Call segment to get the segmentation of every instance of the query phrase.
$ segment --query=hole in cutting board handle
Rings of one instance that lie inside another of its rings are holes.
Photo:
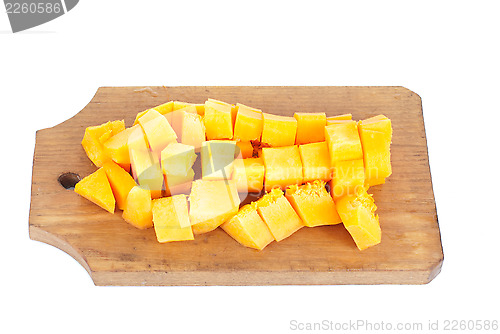
[[[75,173],[71,172],[66,172],[68,173],[63,173],[58,177],[58,181],[61,185],[63,187],[66,189],[74,189],[75,186],[81,179],[79,175]]]

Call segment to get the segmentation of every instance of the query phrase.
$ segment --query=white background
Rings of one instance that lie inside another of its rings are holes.
[[[248,332],[269,333],[290,332],[290,321],[313,322],[328,320],[339,322],[362,319],[377,322],[427,322],[431,320],[499,320],[498,255],[499,216],[498,143],[500,67],[498,6],[495,1],[419,1],[350,1],[348,5],[326,1],[291,2],[251,1],[244,5],[234,1],[112,1],[82,0],[72,11],[56,20],[22,33],[11,34],[6,13],[0,13],[0,49],[1,173],[3,185],[0,189],[0,332],[9,333],[30,331],[41,333],[101,332],[124,333],[157,331],[162,333],[203,332],[210,330],[235,333]],[[98,87],[114,85],[402,85],[422,96],[432,175],[445,257],[442,273],[430,284],[421,286],[189,287],[95,287],[85,270],[68,255],[53,247],[29,239],[28,228],[32,160],[36,130],[56,125],[74,115],[88,103]]]

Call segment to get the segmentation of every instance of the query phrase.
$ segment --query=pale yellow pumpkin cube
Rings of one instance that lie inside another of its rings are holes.
[[[224,104],[218,103],[209,100],[205,102],[205,114],[203,119],[204,123],[207,140],[226,139],[233,139],[233,133],[232,106],[228,104]]]
[[[235,158],[236,148],[236,144],[234,141],[214,140],[203,142],[201,150],[202,179],[207,180],[213,180],[230,179],[233,171],[233,162]]]
[[[209,232],[213,230],[232,217],[238,212],[240,201],[235,182],[231,180],[217,180],[213,181],[201,180],[195,180],[192,184],[191,192],[189,197],[190,205],[189,214],[194,234],[199,234]]]
[[[136,227],[136,228],[143,229],[149,228],[153,226],[152,215],[152,196],[150,190],[146,188],[142,188],[139,186],[134,186],[130,191],[127,197],[125,207],[122,215],[125,221]]]
[[[174,196],[157,199],[152,201],[152,211],[154,228],[158,242],[162,243],[175,241],[194,240],[194,238],[188,213],[188,205],[186,195],[176,195]]]

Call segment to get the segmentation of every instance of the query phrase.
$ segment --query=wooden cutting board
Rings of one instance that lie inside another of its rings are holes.
[[[96,285],[277,285],[332,284],[421,284],[430,282],[440,271],[443,259],[443,254],[428,161],[427,147],[420,96],[402,87],[104,87],[99,89],[89,104],[74,117],[52,128],[37,131],[33,163],[32,192],[29,225],[30,238],[55,246],[71,255],[88,271]],[[158,244],[153,229],[139,230],[124,222],[119,211],[112,215],[70,190],[65,189],[57,180],[63,173],[72,172],[84,177],[97,169],[85,155],[80,143],[87,126],[100,124],[109,120],[124,119],[127,126],[131,126],[137,113],[170,100],[175,100],[202,103],[209,97],[233,103],[238,102],[280,115],[293,115],[294,111],[309,112],[325,112],[329,115],[349,113],[357,120],[383,113],[392,120],[393,130],[392,156],[393,174],[385,184],[370,188],[378,208],[382,233],[382,244],[360,252],[342,225],[304,228],[279,243],[273,242],[261,252],[241,246],[219,228],[212,232],[196,236],[194,241]]]

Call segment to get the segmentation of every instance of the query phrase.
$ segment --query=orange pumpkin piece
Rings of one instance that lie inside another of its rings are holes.
[[[86,128],[81,144],[86,153],[89,158],[97,167],[101,167],[105,161],[111,160],[103,146],[103,143],[113,136],[125,129],[124,121],[122,120],[118,121],[109,122],[96,126],[91,126]]]
[[[334,116],[330,116],[326,118],[326,125],[329,125],[334,123],[339,120],[352,120],[352,114],[348,113],[349,114],[345,114]]]
[[[358,126],[359,133],[363,150],[363,154],[366,178],[366,185],[371,186],[385,183],[385,178],[389,177],[392,174],[392,170],[390,158],[390,148],[392,137],[392,128],[390,119],[383,115],[379,115],[374,117],[359,121]]]
[[[186,175],[170,175],[164,174],[165,190],[165,196],[169,196],[181,194],[189,194],[191,189],[192,183],[194,179],[195,174],[193,169],[189,168],[186,173]]]
[[[149,147],[147,139],[145,134],[142,128],[139,124],[136,125],[130,128],[131,129],[127,139],[127,146],[129,150],[129,155],[130,157],[130,152],[132,149],[143,150],[149,150]]]
[[[197,157],[193,146],[181,144],[182,143],[170,143],[161,153],[161,161],[162,171],[164,175],[166,196],[169,196],[177,194],[188,194],[191,188],[191,184],[194,178],[194,171],[192,167]]]
[[[331,184],[331,196],[336,199],[343,196],[356,194],[360,190],[364,189],[365,174],[364,171],[363,159],[357,159],[359,160],[340,161],[334,166],[333,177]]]
[[[332,124],[325,127],[325,137],[328,145],[332,167],[336,162],[340,161],[362,159],[363,155],[362,149],[356,123],[356,121],[336,121],[341,123]]]
[[[294,117],[297,121],[297,130],[295,144],[301,145],[310,143],[321,142],[325,140],[325,135],[324,128],[326,125],[326,113],[307,113],[295,112]]]
[[[222,105],[227,106],[228,104],[231,108],[231,116],[233,132],[234,134],[234,128],[236,117],[237,112],[237,108],[236,105],[227,103],[219,100],[208,98],[208,101]]]
[[[174,101],[173,104],[173,111],[181,109],[192,106],[195,107],[197,113],[201,116],[203,116],[205,111],[205,105],[203,104],[196,104],[178,101]]]
[[[124,130],[125,130],[125,125],[124,120],[117,120],[115,121],[111,121],[110,123],[111,127],[112,135],[115,135],[120,132]]]
[[[299,150],[303,168],[303,182],[307,182],[317,180],[329,181],[332,177],[332,169],[330,163],[330,158],[327,145],[324,141],[322,142],[300,145]]]
[[[268,244],[275,240],[266,224],[257,212],[257,202],[253,202],[242,207],[235,216],[234,216],[228,221],[221,225],[222,229],[243,246],[260,250],[264,249]]]
[[[202,179],[207,180],[215,180],[230,179],[233,171],[233,162],[235,158],[236,150],[236,142],[224,140],[212,140],[203,142],[201,152]]]
[[[151,108],[145,115],[139,118],[139,122],[145,134],[149,144],[149,146],[153,152],[159,156],[161,152],[169,143],[173,142],[177,139],[177,135],[169,123],[166,118],[157,111]]]
[[[103,164],[103,168],[105,171],[111,187],[116,203],[117,207],[122,210],[125,208],[127,196],[130,191],[136,184],[134,180],[131,175],[113,161],[109,161]]]
[[[196,112],[196,108],[193,106],[187,106],[187,107],[173,111],[172,116],[171,124],[178,137],[178,139],[182,144],[191,145],[195,147],[196,152],[199,152],[202,145],[202,142],[206,140],[205,129],[202,117]]]
[[[164,188],[164,179],[159,160],[157,156],[150,151],[132,150],[130,154],[131,160],[131,164],[137,183],[142,187],[148,188],[151,192],[152,198],[158,198],[162,196],[162,192]]]
[[[174,131],[177,135],[178,139],[180,140],[182,133],[182,120],[184,116],[185,113],[194,114],[199,116],[196,111],[196,108],[193,106],[186,106],[186,107],[179,109],[173,110],[171,114],[170,119],[168,120]]]
[[[154,109],[160,113],[160,114],[165,115],[173,111],[174,101],[170,101],[163,104],[157,106],[152,109]]]
[[[138,124],[118,133],[107,140],[103,145],[107,155],[115,162],[127,171],[130,171],[130,160],[128,144],[128,139],[131,133],[139,128],[140,130],[140,125]]]
[[[155,107],[151,108],[157,111],[168,119],[170,118],[170,114],[173,110],[173,106],[174,102],[170,101],[168,102]],[[135,125],[139,124],[138,120],[147,113],[150,109],[147,109],[143,111],[138,113],[134,122],[133,125]]]
[[[194,238],[188,214],[188,203],[185,195],[178,195],[152,200],[152,211],[154,228],[158,242],[163,243],[175,241],[194,240]]]
[[[254,149],[251,143],[247,141],[238,141],[236,142],[237,148],[236,157],[240,157],[244,159],[253,157],[253,153]]]
[[[377,208],[371,195],[367,194],[366,190],[362,190],[356,195],[351,195],[342,197],[336,201],[336,207],[344,225],[354,240],[359,250],[362,250],[380,243],[381,241],[381,231],[379,223],[379,216],[374,214],[374,213]]]
[[[148,188],[151,192],[152,199],[161,197],[163,188],[164,181],[159,159],[159,157],[148,149],[145,137],[141,127],[139,127],[130,134],[128,142],[132,173],[135,180],[140,186]]]
[[[133,124],[133,126],[138,125],[139,125],[139,119],[147,113],[150,109],[147,109],[143,111],[138,113],[137,114]]]
[[[246,159],[237,159],[234,161],[233,174],[233,179],[236,183],[237,188],[238,192],[242,193],[251,192],[259,192],[263,189],[263,185],[265,172],[265,168],[263,162],[261,158],[248,158]]]
[[[127,197],[126,204],[122,216],[124,220],[137,228],[142,229],[153,227],[152,204],[152,197],[151,193],[149,189],[138,186],[134,186],[130,191]]]
[[[186,176],[188,172],[191,168],[197,158],[195,151],[193,146],[179,143],[171,143],[161,151],[161,164],[163,173],[167,175],[173,175]]]
[[[290,146],[295,144],[295,140],[297,129],[297,121],[295,118],[286,116],[280,116],[266,113],[262,113],[263,117],[263,127],[262,131],[261,142],[272,147]]]
[[[233,135],[232,106],[226,103],[219,103],[219,101],[215,102],[209,99],[205,103],[205,109],[204,122],[207,140],[226,139],[232,139]]]
[[[74,191],[83,197],[87,199],[101,207],[110,213],[114,213],[115,207],[115,199],[108,179],[105,171],[101,166],[98,170],[79,181],[75,186]]]
[[[276,241],[280,241],[286,238],[304,226],[300,218],[284,195],[280,189],[275,188],[258,200],[256,201],[258,213],[267,225],[271,233]]]
[[[289,201],[303,222],[305,226],[311,227],[325,225],[332,225],[341,223],[341,220],[337,212],[334,201],[325,188],[325,182],[321,180],[317,180],[300,186],[292,185],[286,188],[286,197]]]
[[[237,112],[235,121],[234,132],[234,139],[244,141],[260,140],[262,133],[263,124],[263,120],[262,111],[259,109],[249,107],[238,103],[236,106]]]
[[[195,180],[192,185],[189,201],[190,201],[190,208],[189,213],[194,235],[209,232],[213,230],[229,219],[238,212],[240,201],[236,187],[236,183],[231,180],[217,180],[213,181],[201,180]]]
[[[262,156],[265,168],[265,189],[268,191],[275,187],[279,187],[284,190],[288,185],[297,184],[301,184],[303,180],[302,164],[298,146],[292,146],[271,148],[262,148]]]

